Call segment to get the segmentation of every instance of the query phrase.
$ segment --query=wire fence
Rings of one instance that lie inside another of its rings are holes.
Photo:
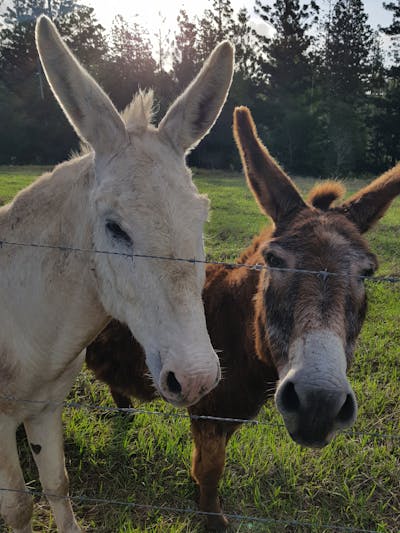
[[[106,413],[113,413],[149,415],[173,419],[182,419],[199,420],[259,426],[284,428],[284,425],[275,422],[247,419],[187,414],[176,412],[167,412],[138,408],[122,408],[111,406],[89,404],[69,401],[61,402],[54,402],[43,400],[29,400],[1,395],[0,399],[4,401],[41,405],[45,407],[91,410]],[[22,490],[0,487],[0,492],[25,493],[40,498],[44,497],[52,499],[66,499],[76,503],[117,506],[138,511],[148,511],[181,515],[188,515],[201,518],[214,517],[220,516],[220,513],[203,511],[192,508],[182,508],[166,505],[159,506],[115,499],[102,498],[83,495],[63,496],[30,489]],[[353,533],[381,533],[386,530],[369,529],[326,523],[321,523],[291,519],[280,519],[224,512],[224,516],[231,521],[244,523],[252,527],[256,524],[280,528],[301,528],[313,531],[333,531]],[[400,441],[400,434],[353,431],[349,430],[341,433],[350,436],[357,436],[395,441]]]
[[[202,260],[194,258],[183,258],[144,254],[128,253],[106,250],[88,249],[64,245],[57,245],[29,242],[16,242],[5,239],[0,239],[0,249],[9,246],[26,247],[70,253],[97,254],[116,256],[121,256],[126,258],[184,262],[194,264],[198,263],[206,265],[219,265],[229,268],[245,268],[261,272],[265,270],[308,275],[315,275],[324,280],[330,277],[341,277],[352,278],[375,283],[386,283],[395,284],[400,283],[400,276],[374,276],[346,275],[334,272],[280,267],[274,267],[264,264],[235,263],[220,261]],[[261,420],[188,414],[177,412],[168,412],[129,407],[125,408],[82,403],[71,401],[55,402],[44,400],[32,400],[1,395],[0,400],[7,402],[11,402],[42,405],[46,407],[89,410],[107,413],[142,414],[174,419],[185,419],[211,421],[215,422],[283,428],[283,424]],[[61,496],[33,490],[18,490],[0,486],[0,492],[27,493],[39,497],[66,499],[84,504],[112,505],[139,510],[201,516],[205,517],[220,516],[219,513],[212,513],[189,508],[181,508],[164,505],[160,506],[136,503],[132,502],[78,495],[70,496]],[[229,520],[280,527],[306,528],[312,530],[325,530],[354,533],[379,533],[383,531],[331,524],[323,524],[298,520],[282,520],[266,517],[260,517],[229,513],[223,513]],[[392,433],[381,433],[373,431],[365,431],[347,430],[342,433],[349,436],[369,438],[395,442],[400,441],[400,434]]]
[[[160,511],[164,513],[169,513],[190,515],[202,517],[217,517],[222,515],[220,513],[203,511],[191,508],[181,508],[170,506],[160,506],[148,504],[141,504],[133,502],[85,496],[84,495],[64,496],[32,490],[23,490],[4,488],[0,488],[0,492],[9,492],[21,494],[28,494],[39,497],[45,497],[50,499],[67,500],[83,504],[111,505],[146,511]],[[230,520],[244,522],[248,524],[261,524],[273,526],[286,527],[307,528],[313,530],[326,530],[353,533],[382,533],[382,531],[331,524],[320,524],[311,522],[296,520],[287,520],[230,513],[224,513],[224,516]]]
[[[142,254],[83,248],[76,247],[68,245],[55,245],[42,243],[26,242],[17,242],[0,238],[0,249],[4,246],[27,247],[39,249],[56,250],[63,252],[104,255],[117,256],[133,259],[144,259],[207,265],[218,265],[230,268],[246,268],[252,270],[261,271],[265,270],[308,275],[316,275],[324,280],[329,277],[342,277],[368,281],[378,283],[386,282],[395,284],[400,282],[400,276],[373,276],[345,274],[323,270],[315,270],[295,268],[279,267],[274,267],[264,264],[235,263],[222,261],[204,260],[193,258],[170,257],[160,255]]]
[[[0,400],[7,402],[41,406],[44,408],[50,407],[56,409],[58,408],[95,411],[103,413],[119,413],[127,415],[147,415],[175,419],[184,419],[200,421],[211,421],[232,424],[251,425],[263,427],[274,427],[284,429],[285,427],[282,423],[253,419],[247,419],[231,417],[224,417],[205,415],[186,414],[181,412],[169,411],[159,411],[148,409],[129,407],[121,407],[81,403],[72,401],[54,402],[46,400],[33,400],[18,398],[11,396],[0,395]],[[383,433],[372,431],[345,430],[340,433],[353,437],[365,437],[373,439],[378,439],[390,441],[400,441],[400,434],[394,433]]]

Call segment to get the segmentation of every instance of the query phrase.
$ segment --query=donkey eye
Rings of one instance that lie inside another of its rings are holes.
[[[368,268],[363,270],[362,270],[360,274],[361,278],[370,277],[372,277],[374,274],[374,269],[372,268]]]
[[[112,237],[118,240],[123,242],[127,245],[132,246],[132,241],[128,234],[115,222],[110,220],[109,219],[106,223],[106,230],[110,233]]]
[[[265,260],[268,266],[272,268],[285,268],[286,264],[284,260],[278,256],[271,252],[267,252],[265,255]]]

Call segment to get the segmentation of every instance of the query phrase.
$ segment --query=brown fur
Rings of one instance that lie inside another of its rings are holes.
[[[189,409],[189,414],[246,419],[255,417],[268,398],[273,396],[278,376],[275,363],[272,358],[266,335],[263,299],[263,275],[254,270],[214,265],[206,267],[206,282],[203,293],[208,329],[214,348],[221,351],[219,355],[223,378],[214,390]],[[129,396],[148,401],[154,399],[154,389],[146,385],[143,376],[146,366],[143,352],[126,327],[113,321],[87,350],[87,364],[95,373],[98,378],[110,385],[112,394],[120,407],[130,407]],[[192,420],[191,424],[194,446],[192,461],[192,477],[198,483],[200,492],[199,506],[202,511],[221,513],[218,495],[218,486],[225,464],[225,448],[231,436],[241,425],[236,423]],[[271,230],[264,230],[240,256],[238,263],[255,264],[264,262],[260,251],[271,237]],[[212,529],[219,529],[227,524],[226,518],[222,515],[208,518],[208,526]]]
[[[333,181],[328,181],[314,187],[310,193],[307,198],[308,203],[315,207],[323,210],[327,210],[331,205],[335,201],[343,197],[345,193],[345,188],[341,183]]]
[[[131,333],[128,327],[121,324],[116,321],[112,321],[87,349],[86,360],[88,366],[95,369],[96,377],[110,386],[114,399],[118,399],[117,404],[123,408],[123,396],[133,396],[144,401],[149,401],[157,397],[156,392],[148,373],[143,350]],[[101,346],[101,350],[96,349]]]
[[[395,197],[400,193],[400,183],[399,178],[400,162],[396,166],[389,170],[380,177],[354,195],[342,206],[337,208],[338,212],[343,213],[355,223],[361,233],[367,232],[385,213],[390,206]]]
[[[254,343],[254,320],[253,298],[257,291],[260,276],[259,272],[244,268],[234,269],[227,267],[211,265],[207,267],[207,279],[203,293],[206,311],[208,329],[214,348],[223,350],[219,354],[223,377],[217,388],[188,410],[190,414],[224,417],[249,418],[255,417],[268,397],[272,397],[277,377],[276,371],[272,365],[268,366],[257,356]],[[155,397],[154,390],[142,377],[146,370],[144,354],[139,345],[132,337],[127,327],[113,321],[87,349],[87,364],[95,373],[97,378],[110,385],[112,394],[120,408],[131,406],[129,396],[149,401]],[[221,513],[218,497],[218,485],[224,469],[226,443],[240,424],[191,420],[191,426],[195,445],[192,462],[192,475],[200,488],[200,509],[207,511]],[[218,527],[227,523],[222,514],[220,517],[211,517],[208,521],[210,527]],[[263,260],[257,250],[258,245],[251,245],[254,252],[247,258],[255,264]]]
[[[255,125],[247,108],[243,106],[235,109],[233,131],[245,171],[247,182],[262,210],[270,215],[276,223],[282,223],[282,219],[289,220],[288,213],[293,214],[306,207],[293,183],[274,159],[258,137]],[[271,178],[269,183],[259,177],[268,174]],[[247,142],[243,142],[244,137]]]
[[[364,319],[366,308],[365,294],[361,282],[344,276],[326,278],[285,272],[263,271],[210,264],[206,269],[206,281],[203,294],[208,330],[214,347],[218,350],[224,377],[214,390],[189,409],[189,414],[246,419],[255,417],[266,400],[273,395],[281,366],[285,365],[290,336],[319,324],[329,323],[343,339],[349,364],[353,355],[354,345]],[[354,266],[367,261],[375,268],[376,263],[358,229],[361,215],[355,221],[345,208],[329,208],[330,204],[344,192],[341,186],[329,184],[314,189],[310,195],[311,207],[299,200],[290,181],[272,159],[257,137],[248,111],[241,107],[235,114],[235,135],[240,148],[249,184],[261,208],[272,216],[277,227],[262,231],[242,254],[236,263],[253,265],[265,263],[269,247],[278,245],[284,252],[288,266],[348,274]],[[130,395],[149,400],[154,397],[154,391],[142,381],[145,370],[144,354],[125,326],[113,321],[87,350],[87,362],[98,378],[111,385],[113,394],[120,406],[127,407]],[[200,510],[222,514],[207,519],[211,529],[223,528],[228,523],[222,513],[218,497],[218,484],[224,469],[226,446],[234,431],[240,427],[239,423],[191,420],[194,443],[192,474],[200,489]],[[389,200],[383,182],[377,179],[378,187],[369,186],[366,193],[375,197],[376,213],[383,213]],[[395,193],[399,193],[400,171],[398,167],[389,177],[397,182]],[[363,202],[362,190],[354,201]],[[272,327],[281,332],[281,336],[272,333]]]

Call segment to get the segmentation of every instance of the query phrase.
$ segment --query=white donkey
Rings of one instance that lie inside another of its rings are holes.
[[[102,329],[112,316],[126,323],[145,349],[148,365],[157,388],[166,400],[181,406],[195,403],[218,383],[220,376],[219,364],[207,333],[201,296],[205,276],[203,265],[136,257],[129,254],[204,259],[202,231],[208,212],[208,200],[199,195],[185,164],[185,154],[207,133],[219,114],[231,82],[233,66],[233,48],[227,41],[218,46],[190,86],[174,103],[157,128],[150,125],[152,98],[150,94],[137,96],[122,119],[107,96],[76,60],[61,39],[54,26],[45,16],[37,22],[36,37],[40,57],[52,90],[77,133],[92,146],[93,151],[62,164],[16,196],[12,203],[0,208],[0,303],[0,489],[14,489],[15,493],[0,490],[0,510],[5,522],[17,532],[31,532],[32,501],[30,496],[23,492],[25,485],[18,458],[15,433],[18,425],[23,422],[37,464],[44,492],[58,497],[49,497],[59,532],[80,532],[68,498],[68,480],[64,463],[61,409],[41,402],[63,402],[82,364],[82,350]],[[113,252],[94,253],[11,245],[18,242]],[[14,402],[11,398],[25,399],[32,403]]]

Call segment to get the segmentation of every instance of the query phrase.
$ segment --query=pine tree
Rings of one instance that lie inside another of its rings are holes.
[[[382,30],[385,34],[391,37],[391,50],[395,68],[399,70],[400,64],[400,0],[394,0],[396,1],[383,2],[383,7],[388,11],[392,12],[392,21],[389,27],[382,28]]]
[[[386,87],[386,79],[385,56],[380,35],[377,30],[373,35],[373,39],[370,52],[369,65],[369,74],[367,86],[370,94],[377,97],[382,95]]]
[[[393,19],[391,25],[387,28],[383,30],[389,35],[400,35],[400,0],[388,1],[390,2],[384,1],[382,6],[387,10],[393,12]]]
[[[0,17],[0,67],[3,94],[7,90],[8,97],[3,96],[0,103],[0,117],[9,116],[5,105],[13,107],[14,120],[7,125],[9,138],[18,139],[22,142],[16,142],[12,152],[4,152],[10,143],[0,143],[0,160],[5,162],[14,160],[20,162],[52,162],[64,159],[72,147],[78,146],[77,139],[55,100],[48,86],[41,69],[35,44],[34,31],[36,18],[43,12],[50,16],[58,27],[61,34],[86,67],[96,75],[100,70],[107,48],[103,27],[95,20],[93,8],[81,5],[77,6],[75,0],[52,0],[50,10],[48,0],[12,0],[5,11]],[[25,146],[25,139],[29,140]]]
[[[179,92],[181,91],[190,83],[198,69],[200,61],[197,46],[198,37],[197,32],[196,21],[190,21],[187,12],[181,9],[177,18],[178,26],[178,30],[175,34],[173,56],[173,71],[178,83]]]
[[[78,8],[67,11],[64,15],[54,18],[59,31],[71,49],[91,74],[97,78],[100,73],[108,51],[108,47],[104,27],[96,20],[94,8],[80,4]]]
[[[301,5],[299,0],[275,0],[272,5],[263,3],[262,0],[256,0],[256,11],[263,20],[271,25],[276,31],[275,37],[258,36],[263,46],[264,60],[262,66],[269,83],[269,91],[280,91],[291,92],[302,91],[309,86],[311,77],[310,48],[313,41],[310,31],[311,27],[318,21],[319,8],[314,1]]]
[[[158,13],[159,22],[157,31],[153,34],[156,40],[156,46],[155,53],[158,73],[162,73],[166,71],[166,65],[170,58],[171,32],[170,28],[166,24],[166,18],[160,10]]]
[[[1,17],[2,23],[0,31],[0,67],[7,83],[17,83],[37,71],[37,55],[34,34],[34,29],[37,16],[44,13],[51,17],[69,46],[89,70],[94,69],[103,59],[107,50],[103,27],[96,21],[93,8],[83,5],[76,6],[76,0],[52,0],[50,9],[46,0],[13,0]]]
[[[156,65],[156,63],[152,55],[152,49],[149,36],[146,30],[136,22],[128,23],[121,15],[117,15],[113,21],[111,29],[111,44],[108,62],[103,75],[105,88],[119,109],[124,108],[131,100],[134,93],[140,88],[146,88],[154,85]]]
[[[256,0],[257,12],[264,21],[273,26],[276,32],[274,37],[258,36],[262,49],[261,67],[266,83],[262,101],[258,109],[258,115],[266,126],[269,137],[269,146],[282,162],[292,169],[310,172],[314,163],[310,157],[310,148],[317,130],[316,118],[313,113],[312,99],[313,91],[313,61],[311,51],[312,38],[311,30],[318,18],[318,7],[313,1],[302,5],[299,0],[276,0],[266,3]]]
[[[211,7],[205,10],[203,16],[199,21],[198,34],[198,48],[200,61],[204,61],[218,43],[225,39],[232,39],[234,32],[233,10],[231,0],[210,0],[212,3]]]
[[[160,11],[159,13],[159,26],[157,32],[153,35],[156,39],[155,55],[157,68],[156,67],[155,81],[154,85],[156,90],[157,97],[159,105],[158,108],[158,115],[162,117],[170,105],[177,95],[177,87],[173,78],[173,74],[169,66],[171,58],[171,30],[166,24],[166,19]]]
[[[367,93],[371,79],[371,56],[370,52],[373,44],[373,32],[367,21],[368,19],[362,0],[336,0],[329,17],[325,24],[325,46],[323,72],[324,81],[327,134],[326,166],[328,171],[337,174],[342,174],[359,170],[364,166],[367,155],[368,134],[366,120]]]
[[[331,18],[326,24],[325,73],[330,93],[335,98],[339,98],[344,101],[350,101],[363,96],[370,72],[370,50],[373,43],[373,31],[367,22],[368,18],[362,0],[337,0],[334,5]]]
[[[255,83],[257,68],[257,57],[255,53],[257,43],[253,35],[249,22],[249,15],[245,9],[240,10],[238,14],[234,13],[231,0],[210,0],[210,7],[204,11],[203,15],[195,26],[182,19],[186,33],[181,30],[181,34],[185,36],[185,43],[192,51],[187,65],[195,71],[199,69],[200,65],[209,55],[215,46],[225,39],[229,39],[236,47],[235,60],[236,70],[227,101],[216,124],[210,133],[197,149],[190,157],[191,164],[198,166],[224,167],[232,165],[232,161],[239,166],[239,160],[232,136],[225,134],[231,130],[233,110],[236,105],[249,105],[252,109],[257,89]]]
[[[241,8],[237,14],[236,21],[233,22],[233,30],[231,38],[232,41],[235,46],[235,56],[236,70],[239,71],[243,78],[255,81],[259,80],[262,76],[259,65],[259,59],[261,52],[261,50],[258,44],[258,39],[250,25],[250,16],[246,8]]]
[[[384,55],[379,32],[375,32],[370,54],[370,75],[368,80],[365,111],[366,122],[368,134],[367,157],[367,163],[371,170],[378,172],[385,169],[387,157],[386,158],[387,151],[384,146],[385,140],[381,130],[386,105],[385,105],[387,89],[387,74],[384,62]]]
[[[380,154],[379,163],[382,168],[386,168],[395,164],[400,158],[400,0],[396,0],[383,3],[383,7],[392,13],[392,22],[388,27],[380,29],[386,34],[391,37],[391,56],[392,62],[386,74],[386,82],[383,94],[376,103],[372,119],[373,143],[370,151],[374,154]]]

